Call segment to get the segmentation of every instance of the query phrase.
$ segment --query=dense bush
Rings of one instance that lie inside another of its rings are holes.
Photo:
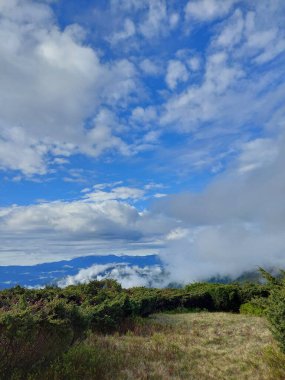
[[[242,304],[240,308],[240,313],[243,314],[257,316],[262,316],[266,315],[266,304],[258,299]]]
[[[185,290],[188,292],[188,297],[190,298],[196,296],[200,302],[197,303],[196,307],[213,311],[229,311],[238,312],[241,305],[257,297],[265,298],[269,296],[270,292],[269,286],[252,284],[231,284],[227,285],[219,284],[197,283],[186,286]]]
[[[277,340],[283,352],[285,353],[285,286],[279,287],[279,286],[272,290],[271,294],[268,300],[267,316],[271,324],[272,333]]]
[[[7,379],[16,367],[19,371],[24,371],[34,365],[39,366],[54,359],[84,335],[88,323],[85,315],[77,308],[73,305],[69,305],[60,300],[56,299],[40,306],[36,305],[23,307],[21,302],[16,304],[8,311],[0,311],[0,371]]]
[[[270,294],[265,304],[264,310],[267,317],[270,323],[272,332],[274,336],[277,340],[282,351],[285,353],[285,273],[282,269],[276,277],[261,268],[260,267],[260,271],[266,281],[267,281]]]

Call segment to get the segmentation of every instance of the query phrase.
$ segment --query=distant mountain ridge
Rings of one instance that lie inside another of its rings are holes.
[[[101,255],[97,256],[94,255],[90,256],[80,257],[69,260],[64,260],[56,262],[46,263],[28,266],[0,266],[0,289],[9,288],[18,285],[28,287],[42,286],[56,284],[61,280],[69,276],[75,276],[82,270],[87,269],[93,266],[98,265],[104,266],[112,264],[117,265],[123,265],[130,267],[137,267],[141,268],[148,267],[162,267],[162,263],[158,255],[137,256],[119,255]]]

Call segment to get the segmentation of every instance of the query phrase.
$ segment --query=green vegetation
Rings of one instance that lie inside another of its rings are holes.
[[[285,272],[280,270],[280,274],[278,277],[274,277],[268,273],[262,270],[262,272],[267,280],[269,285],[271,288],[270,295],[266,301],[266,306],[265,313],[269,321],[271,326],[271,330],[274,336],[277,340],[282,351],[285,353]]]
[[[53,379],[57,380],[82,379],[186,379],[190,377],[199,379],[272,378],[284,378],[285,334],[285,289],[283,276],[275,278],[263,270],[263,275],[267,280],[267,284],[220,284],[198,283],[188,285],[181,289],[152,289],[140,287],[123,290],[118,283],[112,280],[96,281],[63,289],[52,287],[31,290],[17,287],[0,292],[0,379]],[[264,318],[258,316],[267,316],[270,328],[280,348],[273,342]]]

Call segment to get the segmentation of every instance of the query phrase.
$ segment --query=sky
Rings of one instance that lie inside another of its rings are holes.
[[[198,279],[219,274],[233,276],[260,266],[285,266],[285,47],[285,2],[281,0],[123,0],[81,0],[0,0],[0,265],[29,265],[66,259],[93,254],[160,255],[173,281]]]

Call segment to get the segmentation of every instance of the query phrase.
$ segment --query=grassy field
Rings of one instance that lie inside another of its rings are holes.
[[[60,362],[56,364],[45,373],[35,378],[46,379],[128,379],[133,380],[143,379],[148,380],[165,379],[217,379],[221,380],[244,379],[256,380],[261,379],[285,379],[283,355],[277,358],[278,352],[266,322],[263,318],[227,313],[202,313],[172,314],[159,314],[145,320],[139,320],[131,326],[127,333],[106,336],[92,334],[79,346],[70,350]]]

